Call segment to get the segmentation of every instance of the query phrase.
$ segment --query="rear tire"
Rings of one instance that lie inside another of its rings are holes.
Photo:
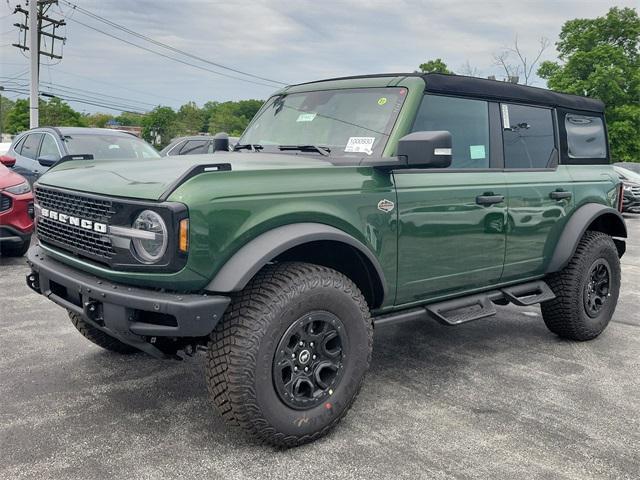
[[[351,280],[335,270],[307,263],[286,262],[265,267],[232,302],[223,320],[211,335],[205,370],[210,397],[227,423],[239,426],[254,437],[277,447],[292,447],[316,440],[330,431],[345,415],[358,394],[371,359],[373,329],[367,304],[362,294]]]
[[[546,280],[557,297],[541,305],[543,318],[549,330],[563,338],[579,341],[591,340],[601,334],[608,324],[614,312],[619,294],[621,274],[618,253],[612,238],[604,233],[593,231],[587,231],[579,243],[575,253],[567,266],[561,271],[550,275]]]
[[[96,345],[115,353],[126,354],[140,353],[140,350],[128,345],[109,335],[99,330],[86,322],[77,314],[73,312],[69,312],[69,316],[76,329],[87,339]]]

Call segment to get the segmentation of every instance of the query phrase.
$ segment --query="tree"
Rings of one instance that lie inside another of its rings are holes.
[[[29,101],[25,99],[17,99],[14,103],[13,107],[7,114],[6,119],[6,123],[4,124],[4,128],[8,133],[15,134],[29,129],[30,122],[29,115]]]
[[[170,143],[178,131],[177,122],[177,114],[171,107],[165,106],[158,106],[146,115],[142,122],[143,129],[142,134],[143,138],[149,142],[160,147],[163,147]]]
[[[145,115],[132,112],[123,112],[115,118],[116,122],[123,126],[142,126],[142,122]]]
[[[96,113],[89,115],[85,116],[85,123],[91,127],[104,128],[109,121],[114,119],[113,115],[102,113]]]
[[[598,98],[606,104],[606,112],[612,156],[615,161],[640,161],[640,64],[640,19],[635,9],[612,7],[605,16],[592,19],[576,19],[568,21],[563,25],[556,47],[559,53],[559,62],[543,62],[537,72],[540,77],[546,79],[549,88],[559,91]]]
[[[209,111],[208,117],[209,121],[208,131],[211,133],[225,132],[231,135],[236,136],[241,135],[245,128],[264,102],[260,100],[242,100],[235,102],[231,101],[222,103],[210,102],[204,105]]]
[[[76,126],[81,127],[86,125],[82,114],[76,111],[56,96],[48,101],[40,100],[39,103],[39,124],[42,126]]]
[[[195,135],[203,130],[204,112],[198,108],[195,102],[189,102],[181,106],[177,113],[177,120],[179,124],[179,130],[181,134]]]
[[[441,58],[436,58],[438,59],[428,61],[420,65],[419,66],[420,71],[424,73],[436,73],[453,74],[454,72],[449,70],[446,64],[442,60]]]
[[[525,85],[530,85],[532,80],[534,70],[544,52],[548,47],[550,43],[548,39],[544,37],[539,38],[539,46],[534,56],[530,57],[523,51],[518,42],[518,37],[516,36],[513,47],[509,47],[502,51],[493,55],[494,60],[494,64],[502,68],[505,72],[507,78],[518,78],[518,84],[523,79],[522,83]]]
[[[15,102],[9,99],[2,95],[4,92],[0,91],[0,127],[1,133],[6,133],[7,118],[10,111],[14,108]]]

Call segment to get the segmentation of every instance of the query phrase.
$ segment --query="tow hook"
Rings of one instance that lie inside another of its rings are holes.
[[[85,302],[85,313],[89,319],[103,326],[104,322],[102,315],[102,306],[100,302],[93,301]]]
[[[32,272],[26,276],[26,282],[29,287],[36,292],[40,294],[42,293],[40,289],[39,280],[39,276],[36,272]]]

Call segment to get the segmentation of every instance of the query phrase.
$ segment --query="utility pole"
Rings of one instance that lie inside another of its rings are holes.
[[[30,128],[35,128],[39,126],[39,100],[38,96],[39,88],[39,64],[40,42],[38,23],[38,9],[37,0],[30,0],[29,5],[28,18],[30,61]]]
[[[62,56],[54,53],[55,40],[65,43],[66,38],[56,34],[56,29],[66,24],[64,20],[53,19],[46,14],[52,4],[58,4],[57,0],[28,0],[28,11],[17,5],[13,13],[22,13],[25,17],[24,24],[14,23],[20,30],[25,32],[19,43],[12,45],[24,51],[29,50],[30,54],[30,128],[35,128],[39,126],[39,67],[41,55],[56,59],[62,59]],[[51,48],[44,52],[41,47],[41,40],[43,36],[51,40]]]

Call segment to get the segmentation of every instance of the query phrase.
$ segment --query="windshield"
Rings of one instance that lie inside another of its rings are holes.
[[[136,159],[149,158],[160,158],[159,153],[155,151],[152,147],[145,142],[133,136],[83,134],[78,134],[74,135],[65,135],[64,140],[68,150],[71,155],[91,154],[97,160],[109,159],[138,158]]]
[[[332,156],[347,156],[360,157],[364,155],[381,154],[398,115],[406,94],[406,88],[367,88],[332,90],[286,94],[270,98],[252,122],[238,142],[238,146],[250,144],[264,147],[273,146],[310,146],[321,147]],[[313,152],[318,150],[306,149]]]

